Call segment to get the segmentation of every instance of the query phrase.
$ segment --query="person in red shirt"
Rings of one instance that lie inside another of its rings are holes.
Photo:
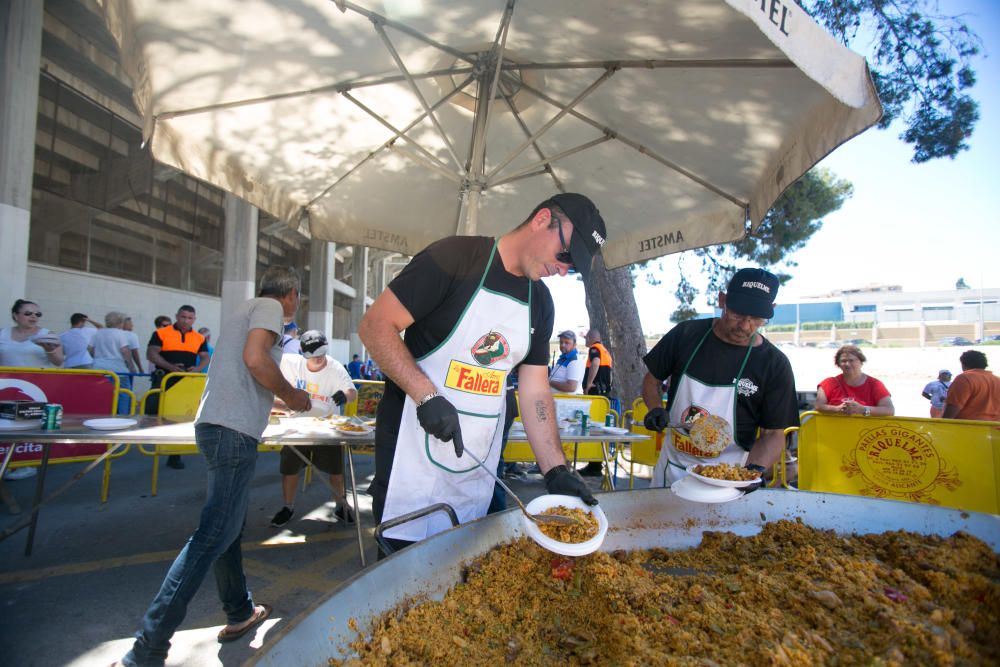
[[[894,408],[889,391],[881,381],[860,371],[866,359],[864,353],[855,345],[844,345],[835,353],[835,365],[843,371],[840,375],[824,379],[818,386],[816,402],[816,410],[822,413],[864,416],[894,416]]]
[[[1000,380],[992,372],[985,370],[987,366],[987,359],[985,354],[977,350],[968,350],[959,357],[963,372],[954,379],[949,389],[944,411],[944,418],[993,421],[1000,421]]]

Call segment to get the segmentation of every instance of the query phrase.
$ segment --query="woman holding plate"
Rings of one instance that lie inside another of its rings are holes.
[[[59,337],[39,324],[42,313],[37,303],[18,298],[11,309],[14,326],[0,329],[0,366],[42,368],[60,367],[64,360],[64,353]]]

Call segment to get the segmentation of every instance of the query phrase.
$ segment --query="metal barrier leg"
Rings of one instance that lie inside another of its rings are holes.
[[[33,541],[37,525],[39,513],[44,491],[44,483],[49,463],[51,444],[43,444],[43,453],[42,460],[36,484],[35,497],[33,503],[33,508],[31,514],[30,525],[25,552],[25,556],[30,556],[32,551]]]
[[[360,511],[358,507],[353,460],[351,453],[350,445],[342,445],[347,451],[349,468],[351,475],[350,481],[353,503],[353,510],[360,556],[362,567],[366,567],[366,562],[360,522]],[[338,502],[342,502],[349,507],[345,507],[345,515],[352,510],[345,498],[339,495],[332,485],[328,477],[323,475],[318,476],[329,488]],[[308,471],[313,467],[313,463],[293,445],[282,445],[288,447],[305,463]]]
[[[350,475],[351,492],[354,508],[356,532],[361,564],[363,568],[366,567],[366,560],[361,525],[361,519],[360,510],[358,506],[356,480],[356,475],[353,463],[353,457],[350,445],[345,445],[347,456]]]
[[[159,445],[154,445],[154,453],[152,457],[153,462],[152,466],[151,489],[151,496],[156,496],[157,494],[159,465],[158,466],[159,454]]]
[[[102,504],[107,502],[109,495],[109,491],[111,467],[111,459],[109,458],[104,461],[104,468],[102,478],[100,501]],[[109,445],[109,450],[111,449],[111,445]]]

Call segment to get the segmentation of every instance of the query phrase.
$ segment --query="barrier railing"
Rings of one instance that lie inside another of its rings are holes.
[[[0,400],[30,400],[61,404],[65,415],[90,415],[115,414],[120,393],[129,395],[134,409],[134,393],[121,387],[118,375],[110,371],[94,369],[27,368],[15,367],[0,367]],[[49,464],[62,464],[93,461],[106,452],[111,445],[97,444],[80,445],[62,444],[49,445]],[[8,445],[0,444],[0,460],[6,455],[8,446],[14,448],[9,468],[40,466],[45,446],[21,442]],[[102,503],[108,500],[112,459],[117,459],[126,454],[130,446],[127,445],[104,461],[100,498]]]
[[[966,510],[1000,514],[1000,422],[900,417],[881,418],[827,415],[814,412],[803,413],[798,435],[798,489],[877,497],[947,506]]]
[[[205,373],[171,372],[163,377],[159,388],[148,390],[142,397],[140,408],[141,412],[145,413],[148,400],[154,396],[158,396],[157,416],[182,420],[192,420],[196,415],[207,377]],[[143,454],[152,457],[151,495],[157,495],[158,486],[159,456],[196,454],[198,450],[196,444],[148,445],[139,443],[136,448]]]

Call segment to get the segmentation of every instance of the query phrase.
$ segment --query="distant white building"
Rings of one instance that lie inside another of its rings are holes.
[[[795,302],[777,304],[770,325],[805,324],[811,322],[873,322],[879,325],[898,323],[918,324],[930,322],[964,324],[978,324],[991,321],[1000,321],[1000,288],[909,292],[896,285],[873,285],[855,289],[834,290],[828,294],[800,299]]]

